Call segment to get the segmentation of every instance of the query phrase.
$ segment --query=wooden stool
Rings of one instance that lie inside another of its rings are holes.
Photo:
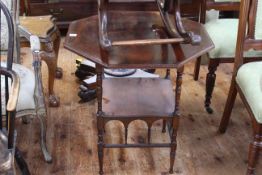
[[[53,19],[52,16],[35,16],[37,17],[29,16],[31,17],[25,16],[27,17],[20,17],[20,26],[19,31],[22,37],[23,37],[23,32],[25,31],[30,33],[39,37],[41,44],[41,49],[43,52],[41,55],[41,57],[46,63],[48,67],[48,84],[49,102],[49,106],[52,107],[58,107],[60,104],[59,98],[55,95],[53,88],[54,88],[54,81],[55,77],[58,78],[62,78],[63,74],[62,73],[62,69],[58,67],[57,66],[58,57],[60,42],[60,34],[59,30],[55,24]],[[21,38],[20,42],[21,46],[28,47],[29,47],[29,43],[27,38]]]

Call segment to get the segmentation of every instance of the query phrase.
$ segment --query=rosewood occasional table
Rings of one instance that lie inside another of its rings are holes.
[[[58,67],[57,68],[58,55],[60,43],[60,34],[59,30],[55,24],[53,19],[52,16],[29,16],[31,17],[25,16],[21,17],[20,18],[20,23],[19,28],[21,36],[23,37],[23,32],[25,31],[30,33],[39,37],[41,45],[41,50],[44,51],[42,55],[41,53],[41,58],[45,61],[48,67],[48,84],[49,102],[49,106],[52,107],[58,107],[60,104],[59,98],[55,95],[53,88],[54,88],[54,83],[55,77],[58,78],[62,78],[62,69]],[[21,46],[23,46],[28,47],[29,45],[28,39],[22,38],[21,38],[20,42]]]
[[[193,60],[212,49],[214,46],[208,35],[201,24],[188,20],[183,20],[185,29],[201,36],[202,41],[199,45],[183,44],[175,44],[132,46],[119,46],[110,48],[107,57],[102,57],[99,43],[98,28],[98,16],[91,17],[71,22],[64,46],[75,53],[95,63],[97,75],[96,85],[98,104],[97,118],[98,140],[99,174],[103,174],[103,152],[104,148],[111,148],[154,147],[168,147],[171,149],[170,154],[170,167],[169,172],[173,174],[173,166],[175,157],[176,145],[176,132],[178,128],[179,118],[179,104],[181,92],[182,78],[184,66],[187,62]],[[109,12],[108,15],[108,38],[119,41],[129,39],[152,39],[159,38],[158,33],[151,26],[163,26],[159,13],[155,12]],[[175,97],[173,90],[168,70],[166,78],[107,78],[103,77],[104,68],[114,69],[125,68],[153,69],[157,68],[176,69],[177,71]],[[138,119],[146,122],[148,127],[148,137],[146,143],[127,143],[128,133],[128,125],[133,121]],[[104,142],[104,135],[111,132],[105,132],[105,124],[113,120],[117,120],[123,123],[125,130],[125,136],[124,143],[109,144]],[[170,143],[151,143],[151,127],[154,122],[163,119],[163,131],[165,131],[167,126],[170,137]]]

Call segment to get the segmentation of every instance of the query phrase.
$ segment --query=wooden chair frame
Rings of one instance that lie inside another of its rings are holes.
[[[215,73],[220,63],[233,63],[235,58],[231,57],[233,58],[215,58],[209,59],[208,68],[209,73],[208,71],[206,78],[206,88],[205,103],[205,108],[208,113],[213,113],[213,109],[210,107],[211,103],[211,100],[214,87],[216,78],[216,74]],[[204,24],[206,19],[206,11],[211,9],[223,11],[239,11],[239,9],[240,3],[236,2],[216,2],[213,0],[203,0],[201,5],[200,22]],[[195,64],[194,73],[194,80],[196,81],[198,80],[201,63],[201,57],[199,57],[196,62]],[[245,61],[253,61],[253,58],[249,58]]]
[[[229,121],[232,110],[236,97],[238,92],[243,102],[247,109],[252,121],[253,135],[253,141],[250,142],[248,161],[248,166],[246,174],[249,175],[255,175],[255,166],[257,163],[259,156],[259,152],[262,148],[262,124],[258,123],[240,87],[236,82],[236,78],[237,72],[241,65],[245,64],[245,59],[243,56],[245,50],[253,49],[258,50],[262,50],[262,40],[256,40],[254,36],[255,30],[255,20],[257,4],[258,0],[242,0],[240,8],[240,17],[238,31],[237,43],[236,50],[236,54],[234,62],[234,70],[231,82],[229,93],[223,115],[220,123],[219,130],[222,134],[226,131]],[[246,31],[247,27],[249,29]]]
[[[108,16],[107,11],[109,4],[109,0],[98,0],[98,5],[99,27],[99,34],[100,44],[103,49],[110,49],[110,47],[115,46],[139,45],[161,44],[180,43],[180,42],[196,44],[200,43],[201,39],[198,35],[196,35],[191,32],[186,32],[183,26],[181,21],[180,8],[179,0],[167,0],[163,1],[159,0],[156,1],[162,20],[165,26],[165,29],[169,36],[169,38],[159,39],[152,39],[136,40],[116,41],[112,41],[109,39],[107,31],[108,31],[107,27],[108,23]],[[173,13],[174,15],[173,19],[170,19],[170,13]],[[174,21],[175,26],[173,25],[172,20]]]

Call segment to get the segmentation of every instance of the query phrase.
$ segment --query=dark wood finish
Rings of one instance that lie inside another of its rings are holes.
[[[240,3],[241,2],[237,2],[231,1],[233,2],[228,1],[222,2],[215,2],[215,0],[205,0],[206,2],[206,10],[210,10],[212,9],[220,11],[239,11]]]
[[[240,66],[244,64],[244,59],[243,55],[246,48],[250,49],[251,48],[261,48],[262,44],[260,40],[251,44],[249,41],[250,36],[255,41],[254,37],[255,25],[256,11],[258,0],[242,0],[240,8],[240,16],[238,30],[238,36],[237,41],[236,54],[234,64],[234,70],[231,83],[229,94],[221,121],[219,128],[219,131],[223,133],[225,132],[228,124],[234,103],[237,93],[239,93],[242,100],[247,109],[249,114],[251,118],[253,130],[253,141],[251,141],[249,149],[248,164],[246,175],[255,175],[255,167],[258,161],[260,151],[262,147],[262,124],[257,121],[252,110],[241,89],[236,82],[236,78],[237,72]],[[260,41],[260,47],[258,44]]]
[[[68,49],[96,63],[97,81],[97,119],[98,141],[99,174],[103,174],[104,162],[104,148],[154,147],[170,147],[170,165],[169,172],[173,174],[173,166],[175,159],[177,130],[179,123],[179,104],[181,92],[183,69],[184,64],[207,52],[214,47],[201,24],[187,20],[183,21],[186,31],[190,30],[201,36],[202,42],[198,45],[194,46],[190,44],[160,44],[150,43],[146,45],[118,46],[113,46],[109,49],[100,45],[98,31],[98,16],[91,17],[76,21],[71,24],[66,38],[64,46]],[[169,38],[165,30],[159,33],[153,32],[152,26],[158,26],[157,30],[165,27],[159,14],[151,12],[122,12],[109,12],[100,14],[108,17],[106,21],[108,26],[101,32],[105,32],[112,41],[123,41],[135,39],[155,39],[157,33],[160,38]],[[103,67],[110,68],[177,68],[177,74],[175,96],[172,100],[172,84],[168,78],[170,73],[168,69],[166,79],[145,79],[141,78],[131,79],[103,79]],[[138,119],[144,121],[147,125],[148,129],[147,136],[147,142],[139,143],[128,143],[127,141],[129,124],[133,121]],[[110,132],[106,132],[105,127],[106,123],[113,120],[118,120],[123,124],[125,133],[125,140],[119,143],[107,143],[104,138]],[[170,142],[166,143],[151,143],[151,128],[154,122],[161,119],[165,121],[167,126],[170,138]]]
[[[102,49],[109,50],[113,46],[129,46],[144,45],[161,44],[182,43],[200,44],[201,38],[190,31],[185,31],[185,30],[181,22],[180,6],[179,1],[165,1],[163,2],[159,0],[156,1],[161,18],[161,22],[163,23],[163,32],[167,33],[167,36],[163,38],[162,37],[158,38],[147,38],[143,39],[139,38],[138,39],[134,38],[125,40],[125,39],[120,41],[111,39],[108,33],[110,30],[108,27],[109,20],[108,16],[109,4],[110,4],[108,0],[98,0],[98,17],[99,35],[99,39],[100,45]],[[161,28],[159,28],[157,24],[152,23],[152,30],[157,30],[161,32]],[[174,17],[171,17],[170,13],[173,13]],[[115,21],[114,18],[110,20]],[[116,17],[119,18],[119,16]]]
[[[111,79],[103,79],[103,108],[104,116],[117,119],[116,115],[128,117],[132,118],[138,116],[143,116],[147,117],[152,116],[157,116],[161,117],[168,116],[173,116],[174,108],[174,97],[172,89],[172,84],[170,80],[163,79],[157,78],[136,78],[132,79],[128,78],[115,78]],[[128,90],[128,93],[125,91]],[[127,99],[129,100],[122,100]]]
[[[189,44],[181,44],[180,51],[184,54],[179,56],[175,55],[171,45],[168,45],[166,54],[169,57],[163,57],[161,51],[166,50],[160,45],[148,45],[140,47],[132,46],[112,47],[107,59],[102,60],[99,48],[97,25],[97,16],[87,18],[72,22],[67,35],[64,46],[68,49],[82,56],[100,64],[108,68],[126,68],[130,67],[139,68],[174,68],[179,67],[193,59],[205,53],[214,47],[212,42],[201,24],[188,20],[183,21],[186,30],[192,31],[202,37],[202,41],[199,45],[193,46]],[[149,12],[118,12],[116,13],[109,13],[109,18],[112,22],[120,15],[125,15],[125,18],[118,18],[119,27],[121,23],[125,26],[130,26],[130,28],[136,27],[136,34],[134,30],[122,28],[118,33],[112,32],[108,33],[111,39],[121,40],[124,38],[155,38],[155,33],[150,29],[153,24],[161,24],[161,19],[158,14]],[[135,19],[140,21],[136,24]],[[91,35],[85,31],[88,31],[93,34]],[[111,24],[109,23],[109,29]],[[115,25],[115,26],[117,30],[117,25]],[[73,35],[77,33],[77,36]]]
[[[210,107],[212,95],[215,83],[216,78],[216,74],[215,73],[219,64],[219,60],[215,59],[210,59],[209,62],[208,69],[209,71],[206,78],[206,90],[205,105],[206,111],[209,113],[213,113],[213,111],[211,107]]]
[[[57,18],[57,24],[60,29],[67,29],[70,22],[97,14],[97,0],[59,0],[54,3],[49,2],[45,0],[21,0],[22,7],[21,10],[21,14],[25,13],[28,15],[32,16],[51,15]],[[155,1],[151,0],[145,0],[136,1],[130,0],[126,1],[120,0],[111,0],[112,4],[110,6],[110,10],[134,11],[155,11],[158,9]],[[192,19],[197,21],[199,19],[200,5],[200,0],[181,0],[181,8],[182,16]]]
[[[20,26],[31,34],[38,36],[40,39],[42,52],[41,54],[42,58],[46,63],[48,67],[48,77],[49,77],[48,81],[48,85],[49,105],[51,107],[58,107],[60,103],[59,97],[56,96],[54,90],[54,84],[55,78],[62,78],[62,69],[57,66],[57,61],[59,51],[60,39],[60,33],[51,16],[39,16],[35,17],[20,17]],[[29,38],[28,39],[27,34],[23,35],[23,30],[21,30],[22,36],[27,37],[25,38],[20,40],[21,46],[28,47],[30,47]]]

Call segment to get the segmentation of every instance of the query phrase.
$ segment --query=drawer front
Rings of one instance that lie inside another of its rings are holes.
[[[34,16],[41,15],[52,15],[56,17],[57,21],[71,21],[82,18],[97,14],[97,5],[96,1],[92,2],[92,1],[87,2],[89,3],[71,3],[73,2],[67,3],[44,3],[46,4],[40,3],[31,3],[30,6],[30,15]]]

